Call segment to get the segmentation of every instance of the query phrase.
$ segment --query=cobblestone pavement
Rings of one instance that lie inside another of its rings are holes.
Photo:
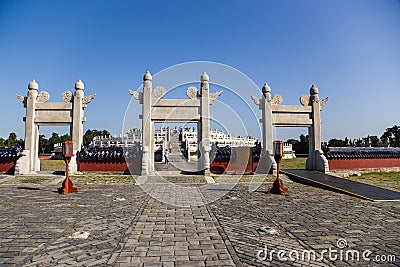
[[[257,191],[250,193],[246,182],[239,183],[231,190],[218,184],[205,186],[201,183],[185,184],[188,190],[166,184],[153,184],[143,188],[125,180],[113,183],[78,184],[79,194],[60,195],[55,192],[54,177],[13,177],[0,181],[0,266],[186,266],[375,266],[376,262],[346,260],[345,253],[350,250],[358,251],[371,250],[369,257],[395,255],[396,262],[380,262],[380,266],[400,266],[400,202],[371,202],[295,183],[285,182],[290,194],[286,196],[269,195],[265,193],[272,181],[267,181]],[[194,200],[197,205],[185,207],[169,205],[151,197],[145,191],[161,191],[162,200],[177,196],[177,202],[184,206],[192,196],[206,195],[210,191],[224,190],[228,190],[227,195],[212,203],[201,206],[201,198]],[[284,251],[283,258],[295,257],[295,252],[315,251],[316,258],[323,260],[309,260],[283,261],[278,259],[278,250]],[[89,232],[87,239],[68,238],[76,232]],[[336,249],[336,260],[330,260],[323,249]],[[347,240],[347,246],[341,249],[337,247],[337,239]],[[267,233],[259,227],[273,227],[276,233]]]

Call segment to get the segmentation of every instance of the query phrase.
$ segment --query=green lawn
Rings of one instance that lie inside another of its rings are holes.
[[[360,176],[350,176],[348,179],[385,188],[400,191],[400,172],[373,172],[369,173],[364,173]],[[107,184],[108,183],[118,182],[123,183],[133,183],[134,181],[130,175],[96,174],[86,174],[82,176],[75,176],[75,178],[79,184],[90,184],[102,182]],[[41,159],[41,171],[65,171],[65,164],[63,160],[59,160]],[[297,158],[293,159],[283,159],[281,162],[281,169],[305,169],[306,158]],[[239,182],[248,182],[252,179],[251,176],[246,176]],[[272,179],[272,176],[267,178]]]
[[[137,176],[114,174],[107,173],[107,174],[90,173],[86,173],[82,175],[77,175],[71,176],[72,182],[78,186],[87,185],[97,185],[118,184],[135,184],[135,182],[137,178]]]
[[[65,161],[61,160],[41,159],[41,170],[44,171],[64,171],[65,169]],[[306,158],[296,158],[294,159],[283,159],[281,162],[281,169],[305,169],[305,164]]]
[[[400,191],[400,172],[372,172],[370,173],[364,173],[363,172],[361,176],[350,176],[348,179],[359,182],[389,189],[393,190]]]
[[[41,171],[65,171],[65,164],[64,160],[57,160],[45,159],[41,159]]]
[[[282,159],[281,161],[280,168],[283,169],[305,169],[306,167],[306,159],[308,158],[302,157],[298,157],[300,158],[288,159]]]

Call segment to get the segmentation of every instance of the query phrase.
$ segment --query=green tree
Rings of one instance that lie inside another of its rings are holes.
[[[356,147],[360,147],[364,146],[364,143],[362,139],[358,138],[359,139],[355,140],[355,145]]]
[[[347,146],[350,146],[350,141],[346,136],[344,140],[345,146],[349,147]]]
[[[398,147],[400,146],[400,126],[394,125],[393,127],[389,128],[387,128],[380,138],[380,139],[384,144],[388,138],[389,141],[391,146]]]
[[[347,145],[345,140],[344,140],[333,138],[328,141],[328,146],[331,147],[345,147]]]
[[[0,146],[5,146],[5,139],[4,138],[0,138]]]
[[[43,152],[47,153],[52,152],[47,150],[46,150],[49,141],[46,139],[45,135],[39,135],[39,153],[43,153]]]
[[[9,135],[8,139],[4,141],[5,146],[8,146],[9,147],[18,145],[17,135],[13,132],[12,131]]]
[[[59,139],[60,141],[58,142],[62,142],[70,140],[70,138],[69,134],[65,134],[59,137],[61,138]]]
[[[65,134],[61,136],[60,137],[58,133],[53,132],[51,135],[51,137],[49,138],[45,148],[45,152],[48,153],[49,153],[54,150],[54,144],[61,143],[65,141],[70,140],[70,138],[69,134]]]
[[[107,136],[111,135],[109,131],[107,130],[92,130],[88,129],[85,133],[83,139],[84,144],[87,144],[94,140],[93,139],[93,138],[99,136]]]
[[[299,143],[299,141],[295,139],[289,139],[285,142],[291,144],[292,144],[292,146]]]
[[[369,140],[372,147],[375,147],[379,146],[379,140],[378,136],[369,136]]]
[[[301,134],[300,136],[300,140],[290,139],[287,140],[287,144],[288,143],[292,144],[292,147],[296,154],[308,154],[309,152],[309,139],[308,135]]]
[[[93,131],[89,129],[85,132],[85,133],[83,137],[83,143],[86,144],[90,143],[93,139]]]

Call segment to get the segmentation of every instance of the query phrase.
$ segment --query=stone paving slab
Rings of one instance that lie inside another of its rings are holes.
[[[53,266],[66,263],[76,266],[85,266],[94,262],[100,265],[107,263],[110,257],[117,247],[133,220],[147,196],[144,192],[137,188],[127,188],[121,184],[105,189],[98,186],[79,188],[79,193],[75,194],[60,195],[55,192],[56,186],[28,182],[30,177],[17,184],[9,184],[0,186],[1,197],[0,208],[1,212],[0,227],[0,247],[4,248],[0,253],[0,266],[10,265],[39,266]],[[89,238],[84,240],[77,240],[69,239],[68,236],[77,231],[86,231],[90,232]],[[114,201],[115,197],[123,197],[127,200],[123,202]]]
[[[264,182],[256,192],[249,192],[248,183],[239,183],[231,189],[227,186],[227,194],[217,201],[203,205],[207,195],[215,189],[210,185],[193,184],[190,188],[157,183],[138,186],[128,183],[81,185],[77,194],[59,195],[55,191],[54,179],[47,177],[16,177],[0,184],[0,266],[218,266],[376,266],[398,266],[400,259],[400,202],[372,202],[296,183],[284,183],[289,190],[289,196],[269,195],[265,193],[271,185],[271,181]],[[341,250],[345,253],[349,249],[360,251],[371,250],[371,256],[384,255],[397,257],[395,262],[371,262],[340,259],[332,260],[321,252],[325,249],[337,249],[337,239],[345,240],[348,245]],[[318,260],[281,261],[276,253],[284,250],[287,256],[290,251],[315,251]],[[89,232],[87,239],[72,239],[67,237],[76,232]],[[272,227],[277,233],[271,234],[260,231],[260,227]],[[145,192],[159,192],[162,198],[156,200]],[[162,203],[173,198],[179,206]],[[220,192],[226,187],[215,185]],[[269,258],[271,250],[277,251]],[[183,206],[194,201],[195,205]]]
[[[289,189],[289,195],[283,196],[266,194],[269,185],[264,184],[260,189],[253,193],[249,193],[245,185],[238,185],[231,191],[227,197],[209,205],[232,243],[235,250],[244,265],[255,266],[280,266],[293,265],[289,262],[258,261],[253,254],[266,246],[270,249],[290,251],[314,250],[318,253],[330,247],[337,249],[336,244],[338,239],[346,239],[348,246],[343,251],[350,249],[362,251],[366,249],[371,250],[373,255],[395,255],[397,260],[392,266],[396,265],[400,256],[400,206],[398,202],[371,202],[336,193],[294,183],[285,184]],[[326,261],[308,262],[297,261],[298,264],[321,266],[328,264],[332,266],[352,266],[360,264],[360,266],[374,266],[375,263],[360,261]],[[278,235],[261,234],[256,230],[261,226],[271,226],[278,230]]]
[[[149,264],[173,266],[235,266],[222,238],[217,229],[205,206],[183,207],[176,207],[164,204],[154,199],[150,199],[147,205],[144,209],[126,242],[123,250],[116,255],[116,265],[128,263],[132,263],[136,266],[145,266]]]
[[[10,180],[14,178],[14,176],[8,175],[0,175],[0,183],[2,183]]]

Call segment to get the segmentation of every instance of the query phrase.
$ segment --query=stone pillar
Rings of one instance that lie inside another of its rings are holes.
[[[76,154],[81,148],[83,140],[83,127],[84,113],[83,109],[84,91],[84,83],[79,79],[75,84],[75,93],[73,98],[72,113],[73,114],[72,119],[72,123],[70,131],[71,133],[71,140],[73,143],[73,151],[74,155],[71,159],[69,166],[69,170],[71,174],[78,173],[77,166],[77,159]]]
[[[257,173],[269,174],[271,167],[274,173],[275,173],[277,169],[276,163],[274,159],[273,143],[274,139],[274,131],[273,118],[271,104],[271,90],[267,83],[263,85],[262,92],[262,98],[260,101],[260,108],[262,111],[262,136],[263,142],[260,160],[257,169]]]
[[[308,129],[309,137],[309,156],[306,162],[306,168],[310,170],[317,170],[323,172],[329,172],[328,162],[323,153],[321,149],[321,119],[320,115],[321,105],[318,94],[318,89],[314,84],[310,89],[310,99],[309,104],[312,108],[311,119],[312,117],[312,126]]]
[[[142,164],[141,175],[143,176],[148,174],[148,148],[147,146],[143,146],[142,149]]]
[[[41,170],[36,168],[39,164],[40,169],[40,163],[38,164],[36,163],[40,160],[38,158],[37,143],[37,127],[35,124],[35,115],[36,99],[38,95],[38,85],[34,79],[28,85],[28,96],[26,100],[26,106],[25,129],[25,149],[24,153],[28,158],[28,163],[27,172],[29,173]],[[25,174],[24,172],[19,174]]]
[[[41,163],[39,158],[38,155],[40,151],[39,150],[39,125],[35,125],[34,129],[35,139],[34,147],[33,151],[34,157],[34,170],[36,171],[40,171],[41,169]]]
[[[149,149],[150,153],[149,152],[150,163],[152,164],[148,165],[149,174],[154,174],[155,169],[154,166],[154,162],[155,155],[154,157],[155,149],[155,123],[151,121],[151,116],[149,117],[150,123],[150,144]],[[162,158],[163,156],[165,154],[162,154]],[[161,152],[164,153],[164,152],[165,151]]]
[[[166,141],[168,141],[167,144],[171,141],[171,131],[170,127],[165,128],[167,129]]]
[[[147,71],[143,79],[144,80],[143,84],[142,107],[142,146],[143,152],[142,157],[142,176],[150,174],[150,170],[152,169],[153,163],[151,160],[154,156],[153,157],[150,155],[154,154],[153,148],[154,144],[154,135],[152,136],[153,131],[152,130],[151,115],[152,93],[152,77],[149,71]]]
[[[201,85],[200,108],[200,132],[200,138],[198,139],[198,143],[201,144],[199,148],[201,153],[201,157],[199,160],[199,170],[204,170],[204,175],[210,175],[210,166],[209,153],[211,149],[210,146],[209,134],[210,130],[210,107],[209,84],[209,77],[205,71],[201,76]]]

